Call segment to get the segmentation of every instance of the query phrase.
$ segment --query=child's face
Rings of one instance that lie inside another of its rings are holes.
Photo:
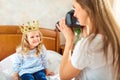
[[[40,36],[39,31],[31,31],[33,32],[28,32],[27,35],[27,39],[29,43],[30,47],[30,49],[32,49],[36,47],[40,42]]]

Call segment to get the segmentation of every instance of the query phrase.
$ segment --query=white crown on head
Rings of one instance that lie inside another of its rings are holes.
[[[37,30],[39,30],[39,26],[40,26],[38,21],[34,21],[32,22],[27,22],[27,25],[24,25],[24,24],[20,26],[19,26],[21,31],[23,34],[29,32]]]

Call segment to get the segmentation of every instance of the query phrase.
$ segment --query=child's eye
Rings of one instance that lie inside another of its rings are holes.
[[[36,37],[40,37],[38,34]]]
[[[34,36],[29,37],[32,38],[34,38]]]

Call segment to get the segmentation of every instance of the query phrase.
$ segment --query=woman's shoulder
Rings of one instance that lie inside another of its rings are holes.
[[[98,34],[94,35],[96,34],[92,34],[88,36],[84,38],[85,37],[81,37],[79,41],[80,42],[81,41],[86,43],[87,44],[92,42],[95,43],[103,40],[103,35],[102,34]]]
[[[91,38],[88,39],[89,40],[89,42],[88,42],[89,46],[88,46],[89,49],[91,49],[91,50],[97,50],[97,51],[103,49],[104,46],[103,35],[102,34],[97,34],[97,35],[95,35],[95,36],[93,35],[93,36],[91,36]],[[91,38],[93,38],[91,41]],[[94,38],[93,38],[94,37]],[[89,40],[90,39],[90,40]]]
[[[78,40],[78,44],[75,45],[79,46],[84,49],[88,50],[88,48],[91,49],[95,49],[101,47],[103,47],[103,35],[99,34],[95,35],[96,34],[91,34],[91,35],[85,38],[81,38],[79,42]]]
[[[88,43],[90,44],[92,44],[90,43],[95,44],[99,42],[103,41],[103,35],[102,34],[98,34],[94,35],[96,34],[93,34],[89,35],[90,36],[83,38],[82,36],[81,40],[88,44]]]
[[[93,34],[87,39],[92,41],[89,41],[94,44],[101,43],[103,40],[103,35],[101,34],[95,34],[97,35]]]

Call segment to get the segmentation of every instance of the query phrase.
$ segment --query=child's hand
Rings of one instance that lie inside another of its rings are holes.
[[[49,76],[53,76],[54,74],[54,72],[50,71],[47,69],[46,70],[46,75]]]
[[[13,80],[19,80],[19,76],[18,73],[14,73],[13,78]]]

